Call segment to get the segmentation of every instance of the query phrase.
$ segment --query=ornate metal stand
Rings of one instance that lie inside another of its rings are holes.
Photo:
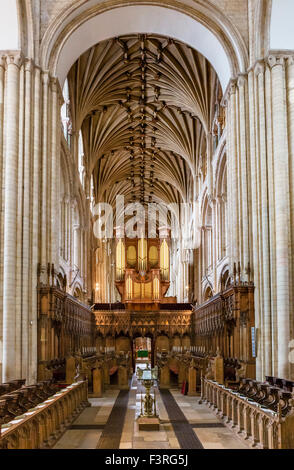
[[[153,398],[150,392],[151,388],[154,384],[157,379],[157,369],[152,369],[151,371],[149,364],[147,364],[147,369],[143,370],[139,368],[137,370],[137,377],[146,390],[145,396],[143,399],[141,391],[141,413],[139,417],[158,418],[156,407],[156,396],[155,389]]]

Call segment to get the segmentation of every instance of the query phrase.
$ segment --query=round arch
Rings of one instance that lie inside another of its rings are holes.
[[[231,284],[231,280],[230,275],[229,268],[228,264],[225,264],[222,269],[219,278],[219,286],[221,291],[223,291],[227,289],[230,285]]]
[[[205,302],[209,300],[209,299],[213,297],[213,293],[211,287],[207,284],[206,284],[203,290],[203,302]]]
[[[114,2],[105,2],[101,5],[94,6],[92,1],[87,2],[88,9],[83,5],[75,5],[66,9],[48,29],[45,34],[41,48],[42,66],[58,78],[62,86],[70,68],[80,55],[92,46],[103,40],[122,35],[143,33],[150,34],[158,34],[176,39],[196,49],[206,57],[215,69],[219,77],[224,92],[229,82],[230,78],[240,72],[245,72],[248,64],[248,59],[245,44],[238,32],[224,15],[215,7],[200,5],[196,9],[178,4],[167,4],[163,7],[152,1],[145,4],[134,1],[132,5],[123,5],[122,0]]]

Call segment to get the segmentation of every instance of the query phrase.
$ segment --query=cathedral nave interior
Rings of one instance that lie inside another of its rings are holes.
[[[294,12],[291,0],[130,1],[86,0],[13,0],[9,6],[0,0],[0,210],[0,449],[294,449],[293,269],[294,251],[294,98],[294,43],[290,19]]]

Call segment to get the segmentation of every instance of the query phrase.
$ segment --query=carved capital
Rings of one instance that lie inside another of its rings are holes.
[[[217,201],[219,204],[226,203],[227,201],[227,195],[224,193],[220,194],[218,194],[217,197]]]
[[[236,89],[237,81],[234,79],[235,80],[231,80],[229,85],[228,92],[228,97],[231,97],[231,95],[236,93]]]
[[[6,62],[6,57],[7,56],[3,55],[1,56],[0,57],[0,67],[5,68]]]
[[[223,108],[227,108],[228,104],[228,98],[227,94],[225,94],[222,99],[221,101],[221,105]]]
[[[286,60],[287,60],[287,65],[293,65],[294,63],[294,55],[289,55]]]
[[[283,68],[285,64],[285,60],[286,56],[281,54],[279,54],[273,55],[275,54],[268,56],[268,64],[270,68],[272,68],[276,66],[283,66]]]
[[[208,196],[208,202],[211,208],[213,208],[214,204],[215,206],[216,200],[210,193]]]
[[[264,73],[265,67],[264,61],[259,61],[255,64],[254,68],[254,72],[255,76],[257,76],[262,73]]]
[[[237,82],[238,88],[244,87],[247,81],[247,76],[243,74],[242,74],[238,76]]]
[[[51,75],[49,78],[50,84],[52,91],[56,92],[58,91],[58,87],[57,80],[55,77],[51,77]]]
[[[43,85],[47,86],[49,82],[50,76],[49,77],[49,72],[47,71],[43,71],[42,74],[42,81]]]
[[[12,65],[16,65],[17,67],[21,67],[23,60],[22,56],[20,52],[16,52],[18,53],[9,53],[5,55],[6,62],[7,66]]]
[[[26,72],[31,72],[33,69],[33,61],[30,59],[25,59],[24,64],[25,73]]]

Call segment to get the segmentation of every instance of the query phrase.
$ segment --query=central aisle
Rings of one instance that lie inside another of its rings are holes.
[[[182,449],[250,449],[247,445],[234,433],[223,424],[207,406],[199,403],[199,397],[193,397],[183,396],[178,389],[160,391],[155,387],[157,410],[161,423],[159,431],[139,431],[136,419],[141,409],[141,386],[133,375],[130,391],[124,391],[106,390],[104,398],[90,398],[91,407],[85,409],[55,445],[54,449]]]

